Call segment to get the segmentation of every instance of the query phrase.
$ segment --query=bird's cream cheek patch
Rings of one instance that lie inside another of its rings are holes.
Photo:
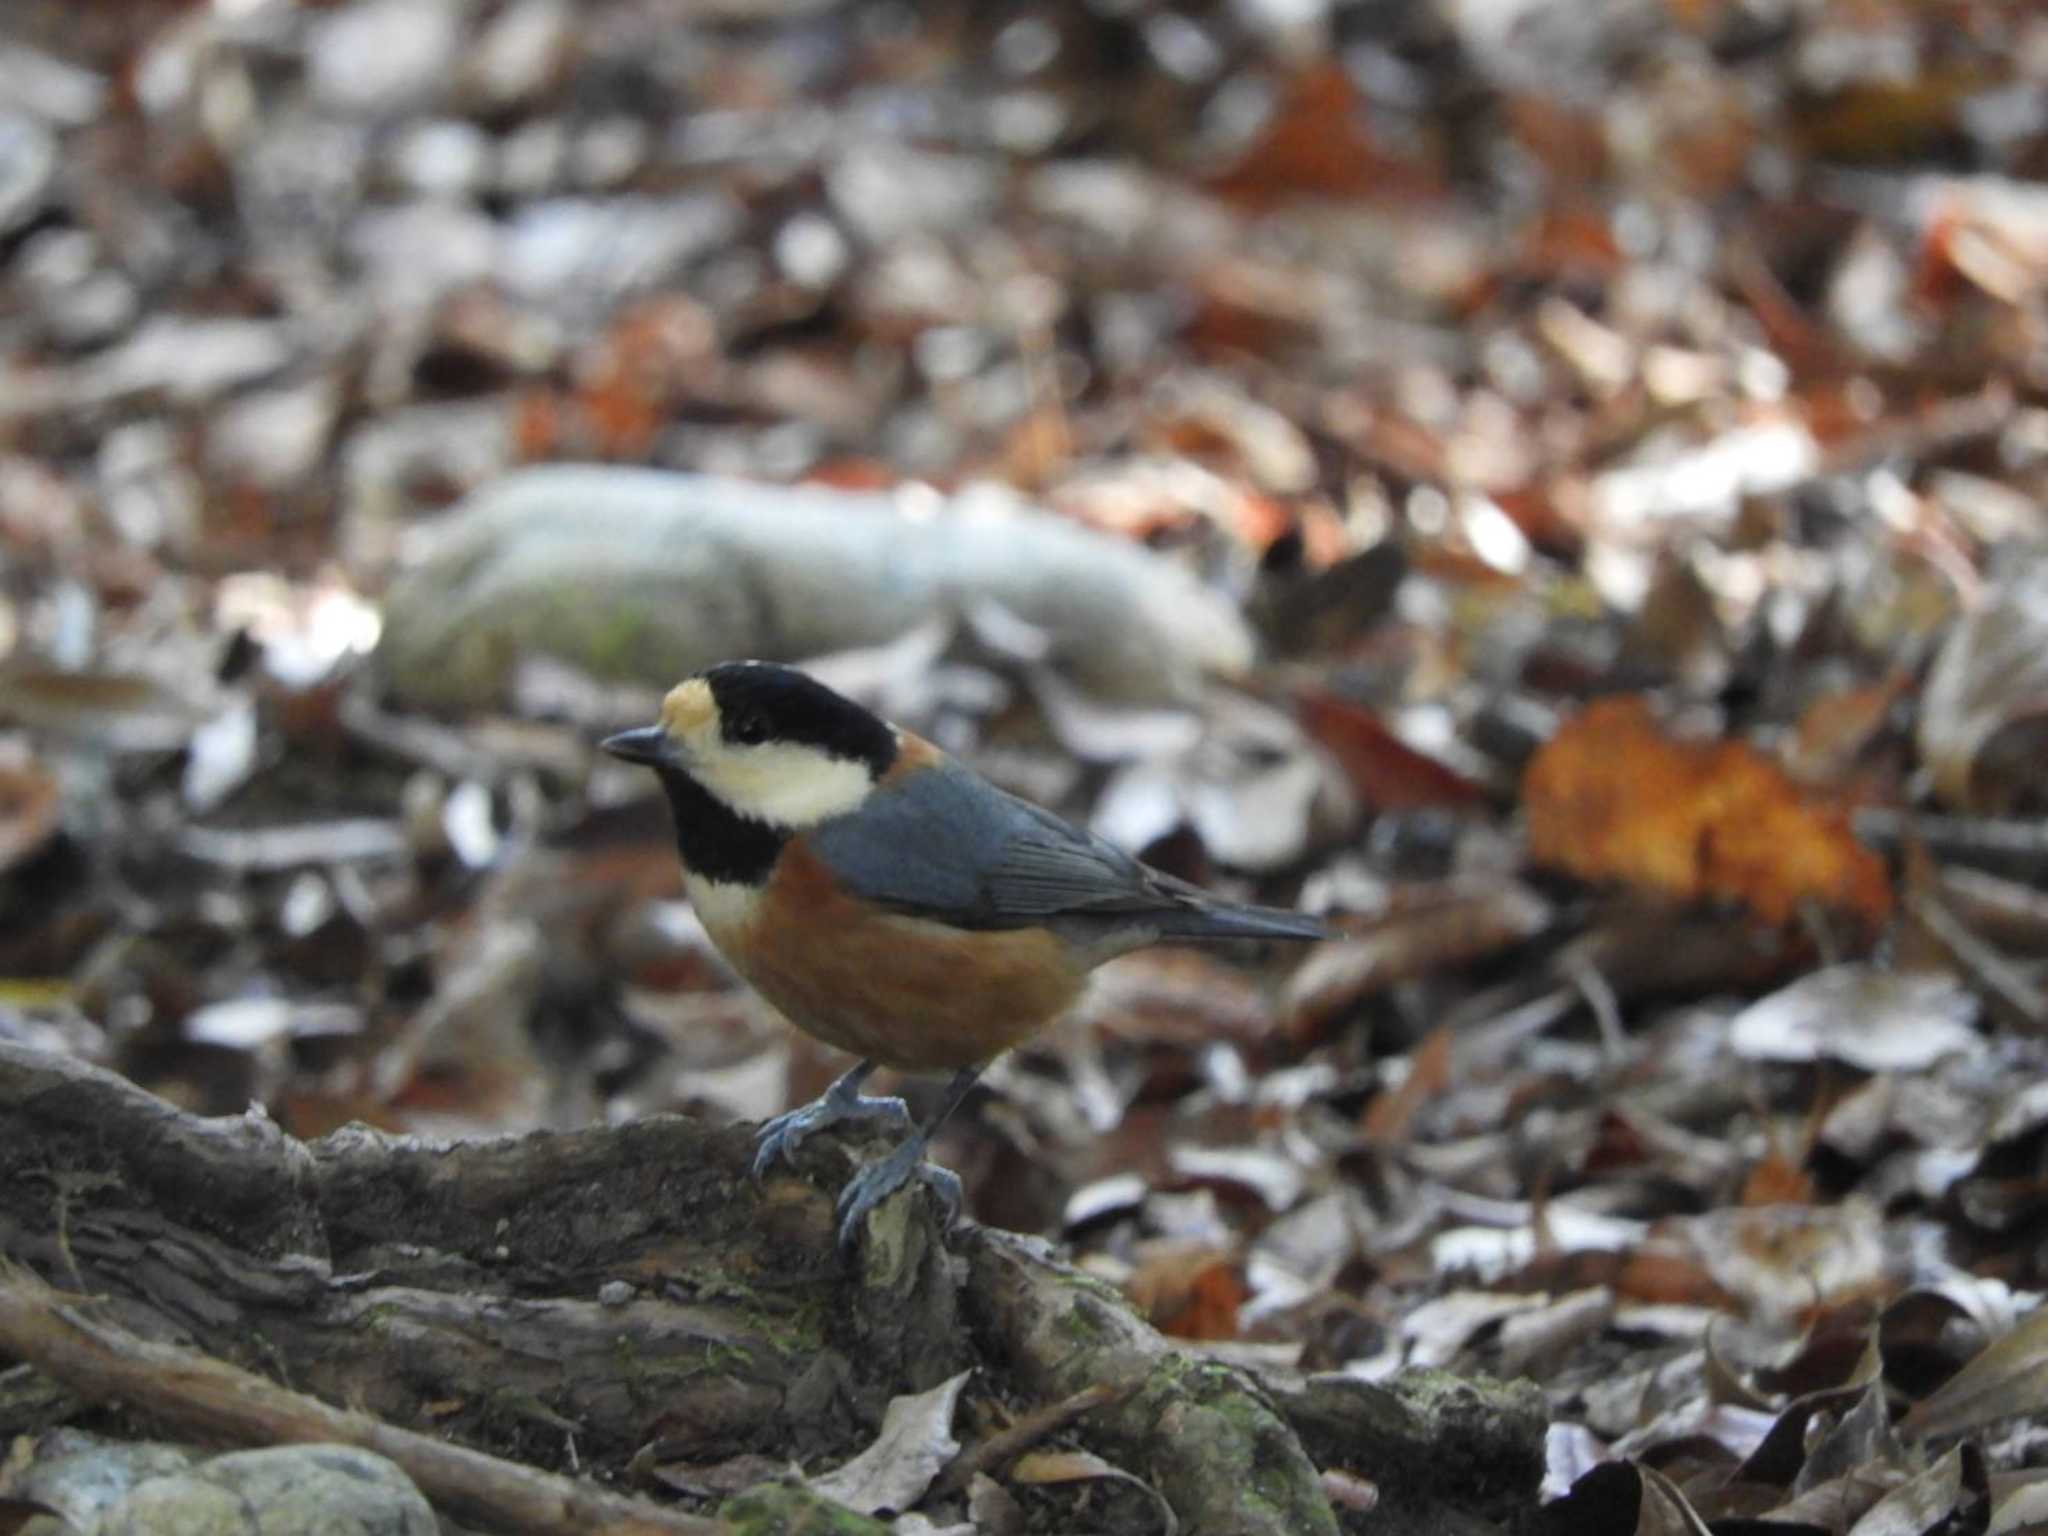
[[[872,772],[866,764],[835,758],[806,746],[773,743],[712,753],[695,769],[701,783],[736,813],[776,826],[792,829],[806,828],[859,807],[873,786]]]

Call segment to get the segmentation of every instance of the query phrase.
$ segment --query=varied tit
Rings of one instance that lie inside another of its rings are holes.
[[[859,1087],[876,1066],[954,1073],[936,1112],[889,1154],[851,1179],[838,1202],[840,1243],[850,1247],[872,1207],[915,1176],[930,1182],[952,1218],[960,1203],[957,1177],[923,1162],[928,1140],[992,1058],[1054,1019],[1078,997],[1088,971],[1110,958],[1164,940],[1319,939],[1325,925],[1301,913],[1231,904],[1142,864],[1104,841],[993,785],[921,737],[895,727],[801,672],[778,664],[733,661],[683,681],[666,696],[658,723],[607,738],[604,750],[655,770],[671,803],[687,893],[712,940],[744,979],[804,1031],[861,1059],[817,1101],[765,1123],[756,1139],[755,1177],[824,1125],[858,1117],[910,1122],[902,1100],[863,1096]]]

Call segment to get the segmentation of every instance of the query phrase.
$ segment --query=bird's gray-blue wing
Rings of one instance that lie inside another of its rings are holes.
[[[884,784],[853,814],[825,821],[807,834],[812,848],[853,892],[899,912],[928,917],[964,928],[1010,928],[1044,923],[1057,917],[1138,914],[1179,907],[1189,900],[1170,882],[1106,842],[980,779],[948,759],[897,784]]]

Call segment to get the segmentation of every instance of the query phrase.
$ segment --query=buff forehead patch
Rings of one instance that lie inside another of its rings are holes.
[[[672,738],[680,737],[697,729],[715,717],[716,707],[709,684],[702,678],[693,678],[678,684],[665,696],[660,715],[660,722],[665,732]]]

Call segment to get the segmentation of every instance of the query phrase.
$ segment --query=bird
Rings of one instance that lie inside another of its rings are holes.
[[[817,1100],[764,1122],[756,1135],[752,1174],[756,1181],[818,1131],[846,1121],[885,1120],[906,1134],[891,1152],[861,1168],[844,1187],[835,1209],[840,1247],[852,1252],[873,1208],[915,1179],[933,1189],[949,1229],[961,1207],[958,1177],[926,1160],[929,1141],[991,1060],[1064,1012],[1080,995],[1089,972],[1109,959],[1162,941],[1315,940],[1327,936],[1323,920],[1303,912],[1231,903],[1144,864],[1107,841],[996,785],[915,732],[895,726],[797,668],[765,661],[727,661],[684,679],[666,693],[656,722],[606,737],[603,751],[653,770],[670,805],[686,893],[712,942],[738,974],[799,1029],[858,1058]],[[952,1073],[934,1112],[914,1126],[902,1100],[862,1094],[862,1084],[879,1065],[910,1073]]]

